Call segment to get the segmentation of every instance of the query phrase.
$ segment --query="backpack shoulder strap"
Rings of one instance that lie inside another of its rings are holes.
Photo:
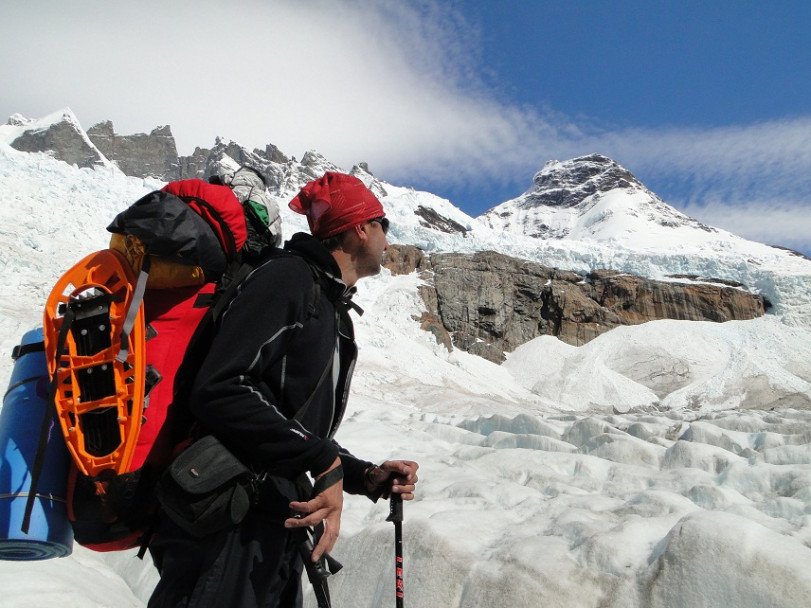
[[[333,368],[333,358],[329,358],[315,386],[306,401],[298,409],[293,419],[298,422],[301,422],[306,414],[316,394]]]
[[[198,369],[206,350],[213,339],[217,322],[234,298],[245,279],[258,267],[250,263],[234,263],[224,275],[220,286],[215,294],[201,296],[194,305],[199,307],[210,306],[189,343],[181,369],[188,366],[192,369]],[[287,255],[300,259],[307,264],[313,277],[313,285],[311,289],[305,317],[305,321],[318,317],[322,278],[320,271],[304,259],[279,249],[274,251],[273,256]],[[297,411],[294,419],[301,422],[316,394],[332,370],[333,359],[329,358],[308,398]],[[186,388],[178,391],[176,395],[184,395],[190,388],[187,383],[191,378],[187,378],[178,385]],[[272,257],[267,255],[265,261]],[[182,377],[179,370],[178,377]]]
[[[221,282],[221,286],[217,291],[214,302],[212,303],[210,313],[212,321],[216,322],[236,295],[242,283],[256,267],[253,264],[244,263],[240,264],[234,264],[230,270],[225,273]]]
[[[303,258],[301,258],[307,265],[313,277],[313,285],[311,289],[307,310],[307,319],[314,318],[318,318],[319,314],[319,304],[321,292],[321,282],[323,279],[321,272],[312,264]]]

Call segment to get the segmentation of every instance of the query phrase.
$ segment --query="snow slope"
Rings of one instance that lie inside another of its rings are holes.
[[[614,330],[577,349],[544,336],[517,349],[501,367],[459,351],[448,353],[412,320],[422,309],[415,276],[381,276],[361,282],[358,299],[366,314],[356,322],[360,355],[350,407],[337,439],[366,458],[412,457],[421,463],[418,499],[405,505],[405,600],[409,606],[500,608],[504,606],[662,607],[735,606],[739,608],[807,606],[811,591],[811,351],[808,310],[809,261],[735,238],[715,244],[663,243],[661,250],[633,250],[582,240],[542,242],[493,230],[433,195],[384,184],[394,241],[440,250],[490,248],[565,268],[588,269],[601,262],[654,277],[681,272],[739,279],[762,290],[780,304],[778,313],[753,321],[722,324],[663,321]],[[0,351],[8,353],[24,331],[37,325],[48,287],[74,259],[107,243],[104,227],[117,212],[159,184],[125,177],[115,169],[79,170],[42,155],[22,154],[0,143]],[[41,562],[0,562],[4,607],[144,607],[157,575],[130,553],[99,555],[76,546],[71,557]],[[350,496],[345,505],[342,534],[334,554],[346,568],[330,580],[334,605],[375,608],[393,603],[393,534],[386,507]],[[421,229],[412,211],[422,203],[470,228],[466,238]],[[302,222],[282,205],[287,236]],[[11,361],[0,358],[0,382],[7,383]]]

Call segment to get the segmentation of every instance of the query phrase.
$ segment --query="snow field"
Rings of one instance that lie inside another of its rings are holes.
[[[802,608],[811,596],[811,340],[807,321],[809,264],[759,249],[748,257],[720,248],[716,258],[693,257],[689,248],[647,254],[583,242],[540,244],[484,230],[472,219],[469,237],[453,237],[421,229],[413,214],[414,204],[437,197],[391,186],[392,239],[460,251],[484,246],[574,269],[602,259],[659,275],[686,269],[717,277],[739,271],[779,297],[782,312],[755,321],[720,324],[664,321],[614,330],[578,349],[545,337],[518,348],[501,367],[459,351],[448,352],[413,320],[422,312],[415,276],[393,277],[386,272],[359,285],[358,303],[367,311],[356,323],[360,354],[349,410],[336,439],[358,455],[375,461],[407,457],[421,463],[417,499],[406,504],[404,530],[406,604],[436,608],[570,607],[649,608],[712,606]],[[106,226],[116,213],[157,185],[124,177],[114,169],[78,170],[41,155],[21,154],[0,143],[0,350],[8,354],[25,330],[37,326],[48,288],[68,265],[107,243]],[[77,547],[69,558],[39,562],[0,562],[3,605],[11,608],[144,606],[158,575],[130,552],[102,555]],[[378,608],[394,603],[393,525],[385,521],[389,505],[348,496],[335,555],[346,567],[330,581],[334,606]],[[444,201],[436,209],[465,225],[465,217]],[[8,357],[1,357],[0,382],[6,383],[12,365]],[[301,220],[282,208],[285,225],[301,229]]]

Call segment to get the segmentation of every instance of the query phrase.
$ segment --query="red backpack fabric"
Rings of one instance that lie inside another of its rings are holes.
[[[145,348],[145,365],[132,374],[133,382],[143,383],[144,405],[141,424],[136,437],[123,438],[136,443],[128,462],[91,474],[74,452],[68,487],[68,516],[73,527],[76,542],[97,551],[122,550],[147,544],[154,513],[154,485],[188,435],[190,420],[183,406],[171,407],[179,384],[178,373],[192,338],[207,318],[211,319],[210,308],[223,284],[223,275],[238,267],[239,252],[248,238],[244,208],[229,187],[193,179],[174,182],[142,198],[118,215],[107,229],[114,234],[112,247],[125,257],[143,289],[132,305],[140,308],[145,341],[141,347],[130,339],[129,349]],[[81,415],[70,418],[79,421],[70,432],[81,431]],[[162,269],[157,282],[150,283],[155,268]],[[100,445],[115,443],[115,438],[95,441]],[[122,328],[115,326],[111,328],[114,338]],[[84,410],[94,405],[81,399]],[[98,411],[103,411],[105,404],[101,397]],[[99,434],[105,430],[94,427],[92,432]],[[117,434],[118,427],[106,429]]]
[[[233,260],[246,241],[247,237],[247,229],[244,210],[234,194],[230,187],[212,184],[199,179],[191,179],[168,183],[161,191],[176,196],[182,200],[196,213],[205,220],[209,227],[213,229],[217,236],[227,257]]]

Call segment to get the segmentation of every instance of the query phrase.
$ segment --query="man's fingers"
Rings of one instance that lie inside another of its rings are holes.
[[[288,504],[291,509],[300,513],[311,513],[321,508],[321,502],[317,496],[311,500],[303,502],[294,501]]]
[[[311,527],[320,523],[324,520],[328,513],[326,510],[319,510],[310,514],[299,517],[288,518],[284,523],[285,528],[292,528]]]
[[[322,507],[323,501],[317,497],[312,500],[307,502],[292,502],[288,505],[293,511],[297,512],[297,516],[286,519],[284,523],[285,527],[289,528],[308,527],[316,525],[322,521],[327,517],[329,510]]]
[[[419,466],[416,462],[410,461],[385,461],[380,467],[383,473],[393,480],[395,485],[415,484],[418,480],[417,473]]]
[[[291,510],[299,514],[284,521],[285,528],[295,528],[315,526],[325,520],[331,523],[332,532],[337,538],[337,531],[340,526],[340,519],[343,501],[342,485],[339,481],[307,502],[295,501],[288,504]]]
[[[322,535],[312,554],[312,559],[315,563],[324,553],[330,552],[336,543],[339,533],[339,525],[334,522],[331,526],[329,521],[326,521],[324,530]]]

